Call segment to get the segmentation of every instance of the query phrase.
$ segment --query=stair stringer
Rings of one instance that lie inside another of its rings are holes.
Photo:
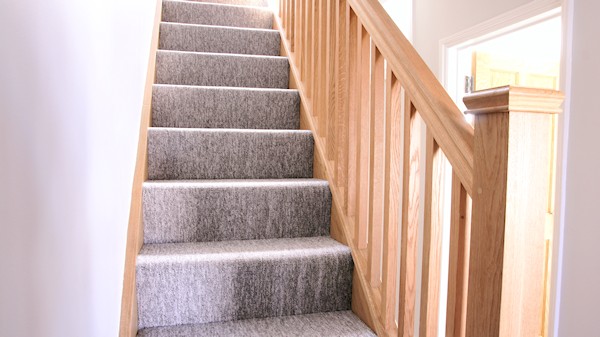
[[[314,139],[313,178],[327,180],[329,184],[332,196],[332,204],[330,226],[331,237],[336,240],[350,247],[354,264],[352,295],[352,311],[379,336],[387,336],[384,327],[379,323],[375,301],[368,290],[369,285],[365,275],[366,267],[358,257],[359,251],[354,243],[350,229],[350,225],[343,216],[343,206],[340,192],[334,182],[334,169],[327,159],[325,145],[318,135],[312,109],[308,101],[306,90],[299,79],[300,71],[291,52],[291,47],[282,28],[281,19],[274,14],[273,27],[281,34],[281,47],[280,56],[288,57],[290,70],[289,77],[289,88],[298,90],[301,98],[300,111],[300,129],[313,131]]]
[[[150,46],[150,51],[143,99],[135,169],[133,180],[130,211],[127,233],[125,259],[119,331],[119,337],[136,337],[138,330],[138,311],[136,281],[136,259],[143,243],[142,196],[142,186],[147,177],[147,142],[148,130],[151,126],[152,114],[151,102],[152,98],[152,89],[155,78],[156,60],[159,43],[159,29],[162,17],[162,6],[163,0],[157,0]]]

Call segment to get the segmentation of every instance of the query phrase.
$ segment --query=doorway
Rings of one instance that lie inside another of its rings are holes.
[[[469,31],[460,33],[441,42],[441,55],[442,82],[451,97],[462,111],[467,110],[462,101],[465,95],[474,91],[509,85],[546,89],[559,90],[562,59],[562,13],[560,3],[554,2],[547,2],[528,5],[504,16],[483,24]],[[554,136],[552,150],[554,161],[552,168],[553,177],[549,183],[551,191],[548,203],[547,218],[544,238],[546,251],[544,269],[544,299],[540,335],[548,337],[548,320],[550,309],[550,300],[552,256],[554,237],[554,211],[556,159],[556,149],[558,129],[557,122],[558,117],[554,117],[551,131]]]
[[[511,85],[559,90],[560,81],[562,26],[561,7],[556,7],[549,10],[542,6],[543,13],[532,14],[530,18],[510,23],[504,27],[497,27],[492,31],[475,27],[472,32],[465,32],[441,41],[442,69],[442,82],[450,95],[462,111],[466,110],[462,100],[466,93],[500,86]],[[494,26],[489,24],[485,26]]]

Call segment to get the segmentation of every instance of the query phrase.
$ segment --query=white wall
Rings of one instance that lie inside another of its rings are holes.
[[[127,222],[143,92],[155,5],[155,0],[64,0],[26,1],[0,0],[0,204],[0,336],[28,336],[117,336],[118,329]]]
[[[597,35],[600,30],[600,22],[598,18],[600,11],[600,3],[596,0],[569,0],[568,7],[570,15],[568,27],[568,33],[571,38],[570,53],[570,71],[567,71],[567,93],[570,97],[565,104],[567,108],[567,153],[564,168],[566,172],[563,183],[564,199],[562,200],[563,220],[561,224],[563,229],[561,247],[562,258],[558,261],[562,266],[559,270],[558,317],[558,333],[554,336],[567,337],[600,336],[600,219],[598,211],[600,204],[600,153],[598,136],[598,128],[600,124],[600,109],[598,103],[598,79],[600,79],[600,46]]]
[[[413,6],[413,44],[425,61],[435,74],[439,76],[439,42],[443,39],[523,5],[532,0],[504,0],[500,1],[464,0],[415,0]]]
[[[396,24],[400,29],[406,38],[410,41],[412,41],[412,19],[413,17],[412,12],[413,4],[413,0],[379,0],[382,5]]]

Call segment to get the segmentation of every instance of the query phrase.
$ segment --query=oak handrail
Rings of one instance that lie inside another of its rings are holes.
[[[378,1],[347,0],[360,19],[386,60],[405,88],[410,91],[411,99],[446,155],[469,194],[473,191],[473,148],[474,130],[465,120],[464,115],[451,98],[410,42],[406,38]]]

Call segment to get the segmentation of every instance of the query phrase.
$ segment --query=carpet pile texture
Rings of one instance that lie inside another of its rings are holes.
[[[351,310],[353,262],[350,249],[329,237],[332,197],[326,180],[313,179],[313,137],[311,131],[299,130],[300,97],[297,91],[289,89],[289,59],[279,56],[280,36],[272,27],[273,15],[265,0],[222,0],[182,1],[164,0],[152,98],[152,127],[148,130],[147,179],[143,186],[143,246],[137,258],[136,273],[139,337],[244,336],[277,336],[366,337],[375,335]]]

